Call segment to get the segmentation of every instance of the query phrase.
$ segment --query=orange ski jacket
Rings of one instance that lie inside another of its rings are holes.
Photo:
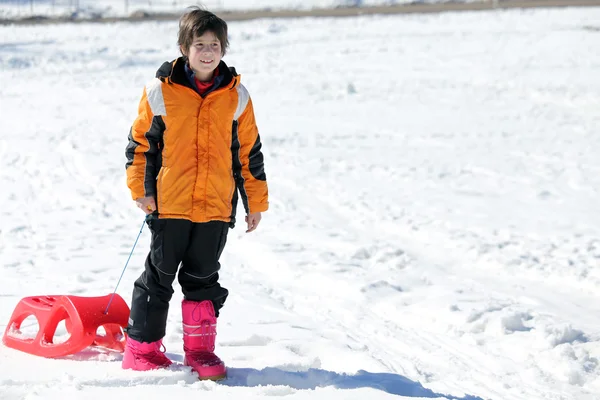
[[[239,191],[246,213],[263,212],[268,209],[268,192],[260,138],[255,121],[253,106],[248,91],[240,82],[240,77],[222,61],[219,66],[220,84],[201,96],[186,76],[184,57],[170,63],[165,63],[159,70],[155,79],[146,85],[139,105],[138,114],[131,128],[126,153],[127,160],[126,169],[128,186],[134,200],[143,197],[155,197],[160,218],[186,219],[193,222],[224,221],[234,225]]]

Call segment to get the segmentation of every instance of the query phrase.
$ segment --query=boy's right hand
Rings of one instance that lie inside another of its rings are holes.
[[[143,210],[146,214],[150,214],[157,210],[156,203],[154,197],[142,197],[144,198],[139,198],[135,200],[136,202],[137,207],[138,207]]]

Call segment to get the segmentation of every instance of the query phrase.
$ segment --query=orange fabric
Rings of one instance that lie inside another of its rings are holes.
[[[235,87],[240,84],[240,76],[235,76],[229,86],[219,88],[203,98],[190,88],[166,82],[160,83],[165,111],[162,117],[165,127],[163,137],[162,166],[157,176],[156,187],[157,193],[145,193],[144,184],[147,160],[144,153],[151,147],[146,135],[152,124],[154,115],[145,89],[140,103],[138,116],[132,126],[131,137],[138,143],[132,165],[127,168],[127,180],[133,199],[155,194],[160,217],[187,219],[193,222],[207,222],[212,220],[229,221],[232,214],[232,200],[236,187],[233,176],[231,147],[233,117],[238,105],[238,91]],[[245,110],[238,119],[238,135],[240,143],[239,159],[242,165],[241,173],[244,179],[244,189],[248,196],[249,212],[262,212],[268,210],[268,191],[266,181],[255,179],[249,169],[249,154],[258,136],[252,104],[250,99]]]

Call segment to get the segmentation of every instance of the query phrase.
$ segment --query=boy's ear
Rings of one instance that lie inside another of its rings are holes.
[[[188,53],[183,45],[180,45],[180,50],[183,55],[187,57],[188,55]]]

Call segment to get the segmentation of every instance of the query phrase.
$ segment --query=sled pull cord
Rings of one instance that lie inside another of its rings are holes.
[[[108,310],[115,295],[118,287],[120,283],[126,269],[133,253],[139,239],[143,230],[143,228],[146,222],[146,218],[145,218],[143,223],[142,224],[139,232],[131,251],[123,269],[114,291],[111,296],[105,311],[104,314],[108,314]]]

